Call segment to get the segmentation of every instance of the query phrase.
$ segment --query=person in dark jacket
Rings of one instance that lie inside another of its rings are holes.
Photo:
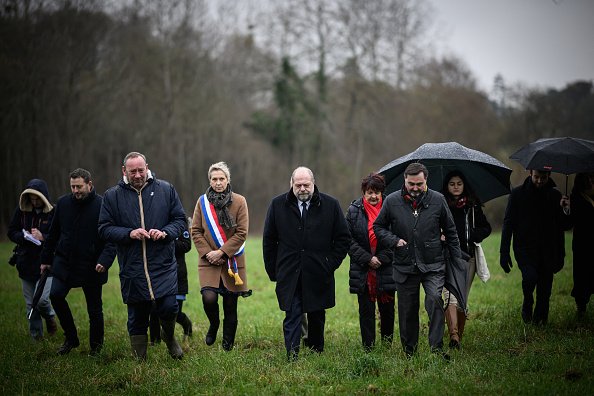
[[[189,289],[188,285],[187,268],[185,258],[185,254],[191,250],[192,242],[189,232],[191,225],[192,217],[187,217],[187,226],[182,236],[175,239],[175,256],[177,263],[178,293],[176,297],[179,309],[176,319],[176,322],[182,326],[185,337],[192,337],[192,323],[189,317],[182,311],[182,307]],[[157,344],[161,341],[160,334],[160,325],[156,303],[153,303],[150,318],[150,334],[151,344]]]
[[[349,278],[350,292],[358,295],[360,328],[363,346],[366,350],[370,350],[375,344],[375,302],[377,301],[381,325],[380,332],[382,340],[391,343],[393,338],[395,311],[395,292],[396,288],[392,273],[392,251],[389,247],[379,244],[373,230],[373,224],[382,206],[385,189],[385,180],[383,175],[374,172],[364,178],[361,184],[362,197],[352,202],[347,211],[346,218],[352,238],[349,250],[350,262]]]
[[[378,242],[394,249],[393,265],[398,301],[398,312],[401,342],[408,359],[417,351],[419,332],[419,299],[420,287],[422,283],[425,293],[425,308],[429,317],[429,345],[432,351],[449,360],[449,355],[443,352],[444,314],[442,290],[445,283],[446,271],[445,255],[442,246],[441,235],[445,235],[445,247],[453,259],[460,259],[461,253],[455,224],[442,194],[427,188],[428,169],[420,163],[411,163],[405,170],[404,175],[405,183],[401,190],[393,193],[387,197],[373,226]]]
[[[52,276],[48,277],[41,297],[35,309],[31,312],[32,303],[41,273],[40,266],[41,266],[40,255],[51,225],[54,213],[46,183],[40,179],[31,179],[20,196],[19,204],[15,210],[8,231],[8,236],[11,241],[17,244],[16,251],[16,265],[22,285],[23,296],[26,304],[26,313],[29,317],[29,330],[33,341],[41,339],[43,335],[43,324],[42,317],[45,319],[48,333],[51,336],[57,332],[57,322],[49,298],[52,281]]]
[[[466,301],[468,301],[469,292],[476,273],[475,250],[475,243],[481,243],[491,232],[491,227],[482,210],[482,204],[479,198],[474,193],[464,174],[457,169],[445,175],[441,192],[445,198],[455,223],[462,252],[469,257],[468,262],[470,266],[468,280],[466,287]],[[454,294],[444,287],[443,292],[443,297],[446,305],[445,316],[450,339],[449,348],[459,349],[459,343],[464,331],[466,320],[466,315]],[[441,240],[446,241],[443,235]]]
[[[570,221],[569,216],[564,215],[560,205],[562,194],[555,188],[555,183],[550,177],[550,171],[530,170],[529,176],[522,185],[513,188],[509,196],[502,228],[500,248],[500,264],[505,272],[509,273],[512,266],[510,251],[511,240],[513,235],[513,243],[514,255],[522,275],[522,289],[524,298],[521,311],[521,317],[525,323],[546,324],[548,320],[549,304],[554,274],[558,272],[563,268],[565,255],[564,238],[564,230],[570,228]],[[535,307],[533,294],[536,289],[536,303]]]
[[[573,226],[573,238],[572,242],[573,258],[573,274],[574,286],[571,293],[575,300],[577,307],[577,312],[578,318],[583,318],[586,313],[586,308],[591,296],[594,292],[594,262],[591,245],[594,240],[594,172],[580,173],[576,175],[573,189],[570,197],[564,197],[564,204],[570,214],[571,222]]]
[[[130,152],[124,159],[122,169],[123,177],[117,185],[106,192],[102,204],[99,222],[99,233],[104,240],[118,244],[117,255],[120,268],[120,279],[123,302],[128,305],[128,330],[133,354],[140,360],[145,360],[148,341],[147,334],[152,301],[156,302],[162,329],[161,336],[165,343],[172,358],[181,360],[183,351],[175,336],[175,326],[178,310],[176,296],[178,292],[177,271],[177,264],[174,253],[174,240],[183,235],[186,225],[185,213],[179,198],[173,186],[164,180],[156,179],[149,169],[144,155],[137,152]]]
[[[320,192],[315,184],[314,175],[309,168],[299,167],[292,173],[289,191],[274,198],[269,207],[265,223],[263,237],[263,255],[266,271],[271,281],[276,282],[276,292],[280,309],[286,312],[283,327],[287,355],[290,361],[297,359],[300,345],[302,313],[307,313],[308,327],[308,345],[313,351],[322,352],[324,347],[325,310],[335,306],[335,287],[334,272],[341,264],[347,253],[351,240],[347,224],[339,203],[335,198]]]
[[[80,345],[75,323],[66,298],[71,288],[82,287],[86,300],[89,319],[89,332],[90,354],[94,356],[100,352],[104,341],[104,321],[102,305],[102,285],[106,283],[108,278],[108,270],[112,264],[116,253],[114,244],[107,244],[99,238],[97,227],[102,198],[96,191],[91,180],[91,174],[86,170],[79,168],[70,173],[70,185],[72,193],[60,197],[56,204],[55,215],[41,255],[41,269],[50,268],[54,277],[50,294],[50,298],[60,322],[65,338],[64,343],[56,350],[59,355],[67,354]]]

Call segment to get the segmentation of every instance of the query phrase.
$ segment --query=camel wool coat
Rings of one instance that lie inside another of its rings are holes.
[[[219,249],[207,225],[205,216],[202,210],[199,198],[194,211],[191,231],[192,239],[199,254],[198,268],[199,270],[199,279],[201,288],[207,287],[218,288],[222,279],[224,285],[230,292],[243,292],[248,291],[247,277],[245,263],[245,253],[236,257],[239,277],[243,280],[243,285],[235,285],[235,281],[233,277],[229,276],[227,263],[221,266],[217,265],[211,265],[205,257],[208,252]],[[244,197],[233,192],[232,201],[228,208],[236,223],[237,227],[230,229],[223,228],[227,241],[220,249],[229,257],[232,257],[240,248],[247,238],[249,221],[247,202]]]

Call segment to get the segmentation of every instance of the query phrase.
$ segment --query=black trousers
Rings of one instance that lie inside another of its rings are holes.
[[[370,347],[374,345],[376,340],[375,321],[375,307],[376,303],[372,300],[368,288],[365,287],[364,292],[358,295],[360,329],[361,331],[362,343],[364,347]],[[394,329],[395,311],[395,299],[394,301],[395,292],[387,293],[392,299],[384,304],[378,300],[377,304],[381,319],[380,334],[382,338],[390,342],[392,341]]]
[[[104,336],[104,320],[102,308],[102,285],[89,285],[81,287],[85,296],[89,321],[89,341],[91,350],[95,350],[103,344]],[[69,306],[66,297],[71,289],[67,282],[62,281],[56,277],[53,277],[52,286],[50,294],[50,298],[56,314],[59,320],[65,336],[70,342],[78,341],[77,329]]]
[[[153,301],[149,301],[127,304],[128,314],[127,328],[130,336],[135,335],[146,335],[150,321],[150,314],[152,309]],[[170,295],[158,298],[155,301],[157,312],[159,318],[165,321],[173,321],[176,319],[178,312],[178,303],[175,295]]]
[[[526,312],[532,313],[532,309],[534,302],[534,292],[536,289],[536,303],[533,314],[533,323],[539,323],[546,324],[548,320],[548,316],[550,300],[554,275],[552,271],[542,266],[536,266],[528,264],[519,266],[522,274],[522,287],[524,299],[523,308]]]
[[[288,354],[298,354],[300,345],[302,330],[302,321],[303,311],[302,300],[301,281],[299,281],[292,301],[291,309],[287,311],[283,323],[283,330],[285,342],[285,346]],[[322,352],[324,348],[324,337],[325,315],[325,310],[318,310],[320,311],[307,312],[308,331],[307,340],[308,345],[313,351]]]

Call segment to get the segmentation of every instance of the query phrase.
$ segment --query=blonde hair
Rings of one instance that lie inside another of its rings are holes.
[[[231,181],[229,168],[225,162],[218,162],[214,164],[213,164],[209,167],[208,174],[208,178],[210,182],[212,172],[218,170],[223,172],[226,176],[229,182]]]

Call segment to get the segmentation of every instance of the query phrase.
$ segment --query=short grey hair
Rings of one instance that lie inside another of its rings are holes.
[[[123,161],[123,166],[126,167],[126,163],[129,159],[134,158],[141,157],[144,161],[146,165],[147,163],[146,157],[142,154],[138,152],[129,152],[125,157]]]
[[[208,174],[208,178],[210,182],[212,172],[215,171],[222,171],[226,176],[229,182],[231,181],[229,168],[225,162],[218,162],[214,164],[213,164],[209,167]]]
[[[304,170],[308,172],[310,176],[311,180],[311,181],[315,183],[314,175],[312,171],[308,168],[304,166],[298,166],[293,172],[290,179],[291,185],[294,181],[294,176],[298,170]]]

